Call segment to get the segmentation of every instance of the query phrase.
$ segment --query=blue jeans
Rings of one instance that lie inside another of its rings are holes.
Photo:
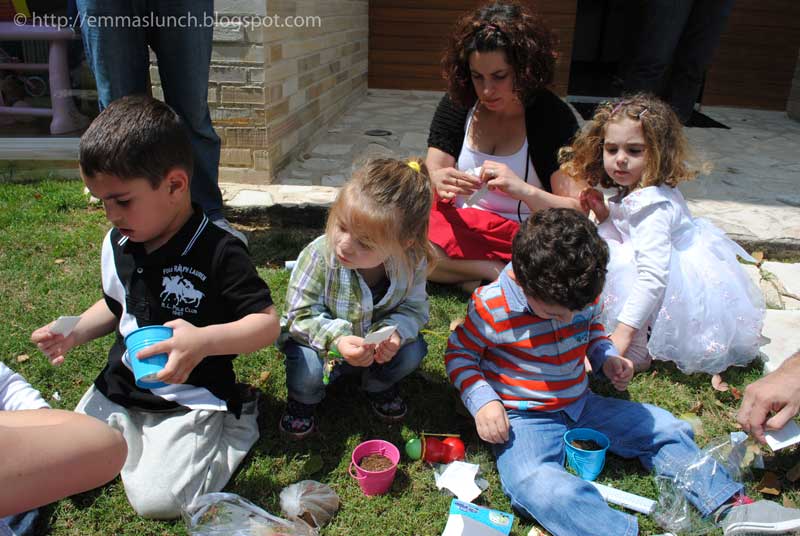
[[[3,518],[0,518],[0,536],[32,536],[35,534],[36,522],[39,517],[39,509],[32,509],[32,510]]]
[[[564,467],[565,451],[562,435],[568,430],[583,427],[595,429],[608,436],[611,443],[608,451],[625,458],[638,458],[645,468],[670,477],[672,468],[688,466],[698,452],[690,425],[657,406],[598,396],[590,392],[580,418],[574,422],[563,412],[508,411],[511,428],[508,443],[493,446],[504,491],[510,498],[513,506],[536,520],[554,536],[591,535],[638,535],[638,525],[636,517],[609,507],[596,489],[588,482],[567,472]],[[743,488],[717,467],[716,473],[710,465],[698,468],[686,497],[706,517]]]
[[[218,185],[218,171],[221,142],[212,125],[207,99],[214,16],[213,0],[120,0],[111,2],[99,0],[76,0],[83,25],[81,30],[87,58],[95,77],[101,110],[122,96],[148,93],[149,45],[155,53],[165,100],[184,120],[190,132],[194,161],[194,171],[191,181],[192,200],[201,206],[211,220],[222,218],[222,197]],[[161,27],[149,28],[115,25],[100,22],[113,20],[89,17],[126,17],[138,17],[143,21],[165,22]],[[177,27],[182,21],[188,23]]]
[[[373,363],[370,367],[355,367],[343,362],[336,365],[330,376],[331,382],[346,375],[361,374],[361,388],[368,393],[377,393],[387,390],[418,368],[427,351],[427,344],[420,335],[416,340],[402,346],[392,360],[384,364]],[[289,340],[283,350],[286,357],[286,380],[289,398],[305,404],[318,404],[325,396],[325,386],[323,382],[323,361],[314,349]]]

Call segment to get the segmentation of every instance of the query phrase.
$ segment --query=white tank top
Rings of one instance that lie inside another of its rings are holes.
[[[528,142],[526,137],[522,146],[517,152],[511,155],[501,156],[487,154],[474,149],[468,144],[469,130],[476,107],[474,105],[466,118],[465,135],[456,168],[461,171],[469,173],[475,173],[476,168],[482,167],[484,160],[489,160],[505,164],[524,181],[526,163],[528,168],[527,182],[542,190],[542,185],[528,155]],[[475,205],[467,205],[467,196],[458,196],[455,201],[455,207],[470,207],[493,212],[507,219],[518,221],[518,209],[523,221],[530,215],[530,210],[524,202],[520,205],[519,201],[500,191],[489,191]]]

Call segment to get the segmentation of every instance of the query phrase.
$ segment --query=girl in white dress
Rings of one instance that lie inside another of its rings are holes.
[[[648,369],[652,358],[673,361],[685,373],[701,372],[717,374],[732,366],[744,366],[758,355],[764,311],[763,297],[737,260],[737,256],[752,263],[756,261],[719,229],[706,220],[693,218],[677,185],[696,176],[702,168],[693,162],[681,124],[670,107],[652,96],[637,95],[620,102],[601,105],[570,147],[562,149],[560,156],[565,171],[574,177],[586,179],[590,185],[618,189],[607,205],[598,189],[588,188],[580,195],[584,211],[592,210],[600,222],[599,231],[609,246],[610,258],[603,296],[605,326],[619,352],[633,360],[638,371]]]

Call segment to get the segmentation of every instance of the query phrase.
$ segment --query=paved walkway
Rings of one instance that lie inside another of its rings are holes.
[[[768,259],[800,255],[800,123],[790,119],[782,112],[706,106],[703,113],[732,128],[730,130],[689,128],[687,133],[695,149],[714,164],[713,173],[681,186],[694,215],[708,218],[747,248],[766,250]],[[428,126],[442,93],[420,91],[370,90],[366,99],[352,108],[303,155],[278,174],[275,185],[257,187],[250,185],[222,184],[225,201],[230,208],[241,210],[277,209],[297,221],[308,218],[309,211],[297,210],[301,206],[312,209],[329,206],[356,162],[370,156],[392,156],[400,158],[426,154]],[[800,348],[800,264],[766,262],[759,268],[748,266],[748,271],[764,292],[769,308],[764,334],[774,341],[763,349],[768,358],[764,369],[772,370],[791,353]],[[366,134],[375,130],[389,131],[385,136]],[[318,210],[317,219],[324,218],[323,212]]]
[[[800,251],[800,123],[790,119],[782,112],[706,106],[702,112],[732,128],[730,130],[689,128],[687,133],[696,150],[715,165],[713,172],[681,187],[695,215],[709,218],[737,241]],[[363,101],[352,108],[303,155],[278,174],[276,184],[311,188],[256,187],[224,184],[226,201],[233,207],[263,206],[264,192],[271,193],[274,203],[290,202],[329,203],[336,191],[322,187],[341,187],[355,163],[368,156],[388,155],[402,158],[425,153],[428,128],[441,92],[371,90]],[[387,136],[370,136],[365,133],[372,130],[390,131]]]

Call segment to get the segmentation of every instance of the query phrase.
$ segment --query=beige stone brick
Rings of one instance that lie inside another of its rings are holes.
[[[228,147],[245,148],[262,148],[266,146],[267,135],[266,128],[247,128],[227,127],[225,129],[227,144]]]
[[[207,102],[210,104],[216,104],[218,101],[218,93],[216,85],[209,85],[208,90]]]
[[[222,148],[220,155],[220,164],[222,165],[242,167],[250,167],[253,163],[252,153],[251,149],[245,148]]]
[[[245,33],[244,26],[240,24],[229,24],[223,25],[218,23],[214,25],[213,34],[213,42],[224,42],[229,43],[244,42],[245,38]]]
[[[285,81],[282,85],[282,96],[288,96],[293,94],[298,91],[298,80],[295,76]]]
[[[222,63],[226,64],[235,63],[264,63],[264,47],[260,45],[225,43],[218,43],[213,46],[212,51],[212,63]]]
[[[253,150],[253,165],[254,169],[264,171],[271,171],[272,167],[268,151],[264,150]]]
[[[247,69],[243,67],[226,66],[218,65],[212,65],[210,71],[209,80],[213,82],[222,82],[245,83],[247,82]]]
[[[265,99],[264,90],[262,87],[232,86],[222,86],[221,99],[221,103],[244,104],[265,104]]]
[[[267,15],[267,0],[225,0],[216,3],[215,8],[218,13],[218,19],[224,19],[220,15]]]
[[[273,63],[279,61],[283,59],[283,55],[282,51],[284,45],[278,44],[276,45],[270,45],[270,62]]]
[[[227,126],[254,127],[263,126],[265,119],[265,113],[262,109],[247,107],[225,107],[220,106],[211,108],[210,112],[211,118],[215,126]]]
[[[268,95],[268,102],[276,102],[283,98],[283,86],[280,84],[276,84],[264,89]]]
[[[284,80],[285,79],[297,75],[297,62],[293,60],[282,60],[284,61],[277,62],[268,66],[265,71],[265,79],[267,83],[272,83]]]
[[[268,123],[270,123],[275,120],[289,113],[289,99],[286,99],[269,107],[266,112],[266,119]]]
[[[248,71],[248,81],[250,85],[263,85],[265,80],[264,69],[262,68],[249,68]]]

